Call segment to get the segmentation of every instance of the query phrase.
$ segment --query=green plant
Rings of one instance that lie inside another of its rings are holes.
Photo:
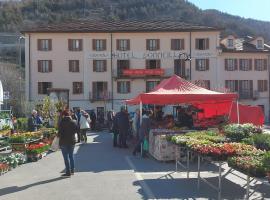
[[[239,142],[246,138],[247,138],[255,134],[259,134],[262,133],[262,129],[259,128],[251,124],[230,124],[224,127],[224,132],[225,136],[231,140],[231,141],[235,142]]]
[[[263,165],[266,171],[266,172],[270,172],[270,152],[268,152],[264,154],[263,161]]]
[[[28,129],[28,118],[17,118],[17,129],[21,131],[27,131]]]

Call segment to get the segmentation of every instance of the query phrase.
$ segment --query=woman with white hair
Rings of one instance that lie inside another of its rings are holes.
[[[28,131],[32,132],[37,131],[38,127],[37,120],[37,111],[35,110],[33,110],[31,115],[28,119]]]

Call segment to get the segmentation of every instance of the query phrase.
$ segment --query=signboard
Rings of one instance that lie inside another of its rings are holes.
[[[140,76],[155,75],[164,75],[164,69],[125,69],[127,70],[123,70],[123,75],[131,76],[130,75],[136,76]]]

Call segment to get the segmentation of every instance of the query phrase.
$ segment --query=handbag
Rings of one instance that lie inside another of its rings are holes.
[[[54,139],[52,143],[51,148],[52,151],[56,151],[60,149],[59,142],[59,137],[57,136],[55,137],[54,138]]]

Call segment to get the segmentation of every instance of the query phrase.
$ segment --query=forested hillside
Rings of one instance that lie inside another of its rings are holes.
[[[0,31],[9,31],[18,32],[22,27],[35,25],[43,23],[47,23],[58,22],[75,19],[95,19],[118,20],[132,20],[136,19],[140,20],[163,19],[181,20],[187,23],[212,26],[225,27],[226,29],[225,33],[235,33],[240,36],[249,35],[261,35],[270,41],[270,22],[266,22],[238,17],[227,14],[214,10],[207,10],[203,11],[199,9],[194,5],[185,0],[102,0],[23,0],[20,2],[0,3]]]

